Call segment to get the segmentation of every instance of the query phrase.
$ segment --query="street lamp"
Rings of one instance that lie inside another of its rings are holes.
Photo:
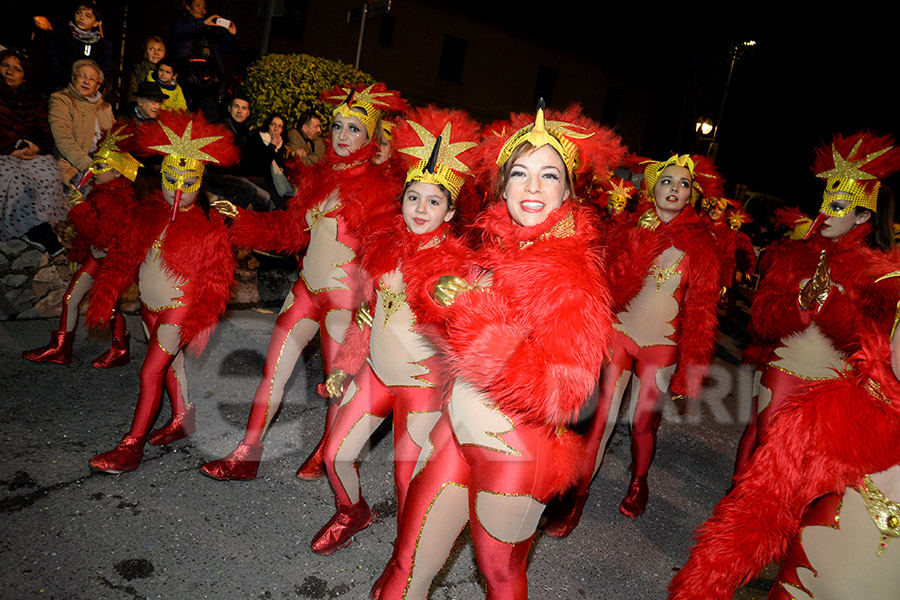
[[[733,72],[737,59],[757,44],[754,40],[750,40],[732,44],[729,50],[731,57],[731,62],[719,114],[715,127],[713,129],[713,135],[707,155],[711,157],[714,162],[717,149],[717,145],[716,140],[719,127],[722,121],[724,109]]]

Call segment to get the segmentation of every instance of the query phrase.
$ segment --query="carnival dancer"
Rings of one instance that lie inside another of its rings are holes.
[[[670,600],[729,599],[773,559],[782,563],[768,597],[774,600],[843,600],[849,598],[893,598],[900,587],[900,544],[889,542],[900,534],[900,335],[890,333],[891,317],[847,314],[847,325],[858,329],[860,349],[847,360],[848,368],[837,377],[815,382],[787,397],[772,417],[766,437],[736,479],[734,488],[718,503],[711,518],[698,529],[697,540],[689,559],[670,583]],[[897,278],[878,282],[878,274],[889,270],[896,277],[900,257],[863,249],[870,260],[857,263],[859,278],[866,278],[871,289],[897,299]]]
[[[614,429],[622,397],[630,379],[632,390],[630,423],[631,427],[632,475],[626,495],[618,510],[632,520],[643,514],[649,497],[647,474],[653,458],[666,392],[698,398],[714,346],[717,317],[719,262],[713,237],[689,204],[695,189],[706,196],[718,194],[721,184],[711,164],[704,157],[674,156],[665,161],[650,163],[645,170],[646,190],[656,203],[636,212],[632,221],[612,229],[607,242],[613,253],[610,259],[610,284],[617,312],[612,339],[611,361],[604,369],[600,382],[599,399],[588,436],[588,450],[591,467],[554,510],[543,530],[554,537],[566,537],[579,522],[592,478],[600,466],[608,439]]]
[[[900,148],[893,147],[893,139],[862,132],[848,137],[836,135],[832,143],[817,150],[813,171],[826,183],[819,215],[803,241],[791,242],[767,251],[767,268],[751,308],[750,332],[756,346],[769,349],[747,425],[738,448],[735,471],[739,474],[766,433],[771,418],[789,394],[804,390],[813,382],[837,377],[837,372],[845,367],[847,357],[859,349],[859,329],[856,323],[864,313],[883,315],[894,307],[883,298],[867,289],[867,280],[860,278],[860,265],[869,248],[893,248],[893,197],[883,193],[879,199],[880,179],[900,168]]]
[[[367,228],[380,214],[396,210],[396,188],[390,178],[387,163],[375,166],[372,160],[379,148],[375,133],[385,112],[405,110],[406,104],[398,94],[379,83],[367,86],[337,87],[322,94],[323,101],[338,105],[333,112],[332,143],[323,162],[300,169],[294,182],[299,192],[290,200],[286,211],[275,213],[257,213],[236,208],[228,202],[216,202],[215,207],[233,218],[232,233],[235,245],[259,250],[295,253],[306,249],[299,278],[288,295],[277,318],[267,351],[263,377],[255,393],[244,438],[235,450],[225,457],[203,465],[202,473],[217,479],[245,480],[255,478],[263,450],[262,439],[281,403],[286,382],[306,345],[319,331],[325,370],[328,374],[361,298],[358,252]],[[324,435],[296,475],[303,479],[317,479],[325,474],[322,452]],[[329,402],[324,432],[329,431],[337,409],[337,402]]]
[[[582,439],[565,426],[588,400],[606,358],[612,320],[603,259],[599,250],[596,210],[579,205],[573,193],[573,175],[592,171],[605,175],[624,153],[616,135],[588,120],[576,106],[561,114],[539,109],[535,120],[528,115],[517,115],[494,132],[516,132],[486,136],[480,147],[498,199],[478,220],[484,244],[468,277],[444,276],[428,284],[447,309],[412,306],[417,315],[431,315],[444,332],[444,343],[455,377],[446,409],[430,435],[431,445],[423,450],[405,502],[392,559],[372,592],[383,600],[423,598],[467,520],[470,524],[477,560],[490,600],[527,598],[526,559],[538,520],[548,500],[578,477],[584,459]]]
[[[76,228],[77,234],[68,257],[71,263],[79,264],[63,297],[63,303],[58,329],[51,332],[51,342],[43,347],[23,352],[23,357],[34,362],[49,362],[67,365],[71,360],[73,342],[78,321],[79,305],[91,288],[106,254],[106,250],[126,214],[133,209],[135,198],[133,183],[140,164],[130,153],[134,146],[136,128],[128,122],[114,124],[103,136],[91,164],[71,197],[74,205],[67,215]],[[125,318],[115,306],[111,324],[112,335],[111,348],[90,364],[96,368],[109,368],[127,364],[130,360],[130,334],[126,329]],[[92,181],[93,187],[85,200],[80,190],[88,181]]]
[[[405,187],[396,191],[401,197],[401,214],[384,215],[381,226],[363,240],[361,265],[367,302],[357,311],[357,327],[351,326],[325,385],[332,397],[343,399],[325,445],[325,467],[336,498],[337,512],[313,539],[312,551],[327,555],[349,543],[351,536],[371,523],[374,517],[361,494],[357,463],[360,451],[383,420],[393,411],[395,485],[399,520],[416,461],[440,412],[444,387],[435,347],[418,331],[420,326],[407,298],[429,299],[422,281],[467,268],[472,254],[454,235],[451,221],[462,203],[471,206],[477,198],[467,181],[480,127],[461,112],[429,108],[414,111],[398,126],[393,142],[408,168]],[[344,383],[350,373],[357,373],[344,393]],[[410,284],[405,283],[405,272],[416,273]]]
[[[188,403],[182,351],[186,346],[198,353],[202,350],[225,307],[233,284],[235,263],[228,231],[221,216],[198,202],[205,162],[227,166],[238,160],[230,133],[222,127],[206,123],[200,115],[163,111],[157,121],[140,127],[137,142],[142,151],[163,155],[161,190],[154,190],[148,199],[123,216],[120,229],[93,288],[86,321],[94,326],[108,321],[117,300],[134,279],[138,279],[141,297],[141,314],[148,340],[147,353],[141,367],[139,396],[131,428],[115,449],[93,457],[90,462],[91,469],[112,473],[130,472],[139,466],[146,441],[162,446],[194,432],[194,406]],[[172,403],[172,416],[162,428],[149,432],[159,410],[164,382]]]

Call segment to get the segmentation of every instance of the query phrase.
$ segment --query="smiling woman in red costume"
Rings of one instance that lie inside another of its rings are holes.
[[[412,310],[440,326],[455,378],[446,409],[430,435],[431,446],[423,451],[404,506],[393,557],[372,592],[383,600],[425,598],[432,581],[466,522],[470,523],[477,561],[491,600],[528,598],[526,559],[537,523],[548,500],[571,484],[584,462],[583,440],[565,427],[590,396],[607,354],[612,319],[603,261],[599,253],[596,212],[580,205],[573,194],[573,174],[589,171],[604,174],[621,159],[622,149],[615,135],[582,116],[577,108],[546,115],[541,107],[534,121],[529,115],[517,115],[497,131],[514,131],[514,135],[488,135],[480,147],[498,200],[478,221],[484,243],[467,278],[446,275],[427,285],[447,308],[439,310],[430,299]]]
[[[847,224],[875,208],[875,196],[879,196],[876,218],[891,194],[878,180],[900,167],[900,152],[889,140],[866,133],[844,138],[837,136],[826,157],[820,152],[816,173],[827,180],[823,209],[826,235],[846,230],[842,237],[825,245],[828,274],[808,296],[823,307],[818,315],[829,315],[831,303],[840,300],[840,314],[831,313],[831,318],[842,321],[842,339],[852,339],[856,352],[842,361],[845,369],[824,380],[803,383],[773,411],[759,446],[736,477],[734,488],[718,503],[712,516],[700,529],[689,559],[670,584],[671,599],[731,599],[736,589],[754,577],[773,559],[782,563],[768,597],[774,600],[841,600],[849,598],[895,598],[900,587],[900,544],[890,541],[900,535],[900,339],[896,326],[900,257],[896,252],[884,253],[857,240],[851,256],[842,257],[835,250],[864,223]],[[815,310],[798,308],[805,286],[794,280],[792,311]],[[813,249],[807,267],[815,271],[819,255]],[[810,242],[791,244],[795,253],[810,246]],[[768,272],[776,277],[777,261]]]
[[[85,200],[79,192],[73,195],[73,203],[80,199],[69,212],[68,217],[76,227],[77,235],[68,258],[73,263],[79,264],[63,297],[63,304],[58,330],[53,331],[50,345],[23,352],[23,357],[34,362],[47,362],[66,364],[70,363],[80,304],[90,290],[106,254],[106,249],[117,232],[121,222],[133,208],[135,197],[133,183],[140,163],[129,153],[135,145],[135,128],[128,122],[114,124],[104,135],[90,165],[78,186],[79,191],[90,179],[94,185]],[[130,360],[129,344],[130,334],[126,329],[124,316],[114,307],[111,348],[91,363],[95,368],[109,368],[127,364]]]
[[[332,397],[343,398],[325,445],[325,466],[336,498],[337,512],[313,539],[312,550],[326,555],[349,543],[351,536],[372,522],[373,516],[361,493],[356,462],[361,450],[380,423],[393,411],[394,463],[399,520],[416,460],[441,412],[443,385],[435,347],[422,335],[416,314],[410,309],[411,298],[428,299],[422,281],[465,268],[472,255],[453,235],[451,221],[458,210],[471,209],[476,199],[467,182],[480,127],[460,112],[428,108],[415,111],[394,131],[393,143],[408,167],[405,187],[396,191],[401,197],[401,214],[386,215],[363,242],[362,267],[367,306],[359,308],[356,327],[351,326],[326,384]],[[343,394],[347,373],[357,373]],[[404,281],[407,271],[416,274],[410,285]]]
[[[820,212],[805,240],[785,244],[769,257],[766,275],[760,283],[751,311],[750,331],[759,347],[768,348],[756,400],[738,450],[735,473],[740,473],[767,431],[771,418],[789,394],[805,390],[814,382],[838,377],[837,371],[845,368],[847,357],[859,349],[860,319],[865,313],[872,313],[878,318],[891,313],[893,306],[884,296],[874,293],[860,267],[871,248],[887,249],[893,247],[893,200],[890,194],[879,194],[879,180],[900,167],[900,148],[894,148],[891,138],[858,133],[849,137],[836,135],[832,144],[818,149],[813,169],[817,177],[827,180]]]
[[[259,213],[238,209],[226,202],[216,203],[217,208],[233,218],[232,235],[236,245],[266,251],[296,253],[306,249],[299,278],[286,298],[269,341],[262,379],[254,396],[244,440],[227,457],[204,464],[201,472],[216,479],[246,480],[255,478],[263,451],[262,438],[280,406],[285,386],[303,350],[316,333],[320,332],[325,373],[329,373],[361,296],[358,252],[367,227],[377,215],[394,210],[396,189],[388,176],[387,163],[375,166],[372,160],[379,148],[375,133],[385,112],[405,110],[405,103],[396,92],[388,91],[382,83],[368,86],[338,87],[323,94],[324,101],[335,104],[332,143],[323,161],[307,168],[301,168],[294,183],[299,191],[289,202],[286,211]],[[325,475],[322,453],[325,434],[298,472],[298,478],[315,479]],[[330,402],[327,413],[325,431],[329,431],[337,409],[337,402]]]
[[[666,161],[650,163],[645,170],[645,187],[655,200],[654,204],[636,212],[633,219],[612,229],[607,242],[610,249],[610,282],[617,312],[612,343],[612,360],[604,369],[600,384],[599,404],[587,439],[591,468],[544,526],[545,533],[564,538],[578,524],[593,475],[599,468],[608,438],[613,431],[625,388],[632,377],[631,423],[632,479],[619,510],[633,520],[644,512],[648,499],[647,475],[655,450],[664,394],[670,389],[674,393],[698,398],[714,346],[720,269],[714,238],[689,203],[695,190],[706,195],[719,195],[721,186],[712,166],[705,158],[675,155]]]
[[[206,162],[227,166],[238,160],[230,132],[219,126],[206,123],[200,115],[163,111],[157,121],[138,128],[138,145],[142,152],[162,154],[162,186],[125,215],[94,286],[86,321],[93,326],[108,321],[118,299],[134,279],[138,279],[141,298],[141,314],[148,339],[147,353],[141,367],[139,396],[131,428],[115,449],[93,457],[90,462],[91,469],[112,473],[131,471],[139,467],[146,441],[162,446],[194,432],[194,406],[188,404],[182,351],[186,345],[198,354],[202,350],[225,307],[233,285],[235,264],[229,235],[221,215],[197,203]],[[150,433],[150,428],[159,410],[164,383],[172,401],[172,417],[162,428]]]

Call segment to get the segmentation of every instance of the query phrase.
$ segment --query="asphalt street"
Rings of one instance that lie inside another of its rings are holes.
[[[363,492],[378,516],[373,526],[356,535],[351,546],[325,557],[310,552],[310,539],[334,512],[333,497],[327,480],[302,482],[293,475],[322,432],[325,410],[312,388],[323,379],[318,347],[310,347],[290,380],[281,412],[267,436],[259,478],[249,482],[219,482],[200,475],[199,466],[232,450],[241,438],[275,316],[248,310],[227,313],[202,357],[187,359],[190,398],[197,406],[197,433],[168,447],[148,447],[140,469],[117,476],[90,472],[88,458],[113,447],[128,429],[137,395],[139,365],[146,349],[138,317],[128,316],[133,356],[132,364],[107,371],[93,369],[89,363],[106,349],[107,337],[79,329],[71,365],[35,364],[21,359],[21,351],[46,344],[56,320],[0,321],[0,479],[3,534],[0,544],[0,599],[36,598],[65,600],[209,599],[364,599],[391,554],[395,522],[389,431],[369,449],[360,466]],[[705,403],[686,412],[667,403],[655,461],[649,475],[651,498],[646,514],[633,523],[617,510],[628,481],[629,446],[626,427],[620,424],[596,480],[579,529],[561,541],[538,533],[529,562],[530,598],[540,599],[664,599],[666,585],[687,555],[693,532],[727,489],[741,424],[738,414],[750,380],[734,363],[734,340],[723,334]],[[484,598],[470,541],[464,532],[431,593],[435,600]],[[767,581],[761,578],[734,598],[764,598]],[[166,399],[157,426],[170,416]]]

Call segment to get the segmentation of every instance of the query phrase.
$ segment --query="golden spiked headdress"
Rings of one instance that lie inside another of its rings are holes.
[[[817,150],[813,169],[817,177],[826,181],[820,212],[830,217],[843,217],[858,206],[875,212],[877,208],[877,199],[881,180],[900,168],[900,149],[896,148],[890,136],[876,136],[868,132],[861,132],[847,138],[837,134],[831,144]],[[846,200],[850,203],[842,209],[832,204],[837,200]]]
[[[724,194],[723,182],[712,162],[708,158],[697,155],[679,155],[675,154],[665,161],[658,162],[650,161],[645,168],[644,177],[646,194],[649,201],[655,203],[653,190],[658,180],[659,176],[666,167],[673,165],[685,168],[690,172],[692,180],[692,204],[702,197],[720,197]]]
[[[333,115],[341,115],[347,118],[355,117],[361,121],[365,127],[370,141],[374,139],[374,135],[379,122],[388,111],[402,112],[407,108],[406,102],[402,99],[397,91],[387,89],[383,83],[376,83],[363,87],[360,83],[349,87],[339,86],[322,93],[321,99],[328,103],[337,105],[333,111]]]
[[[136,132],[135,127],[130,121],[116,123],[106,132],[100,142],[97,150],[94,154],[91,165],[82,178],[77,187],[78,190],[92,177],[114,169],[129,180],[134,181],[141,163],[129,153],[135,144],[134,136]]]
[[[406,122],[418,137],[418,145],[399,148],[399,152],[413,157],[419,160],[407,172],[406,183],[417,181],[444,186],[450,193],[452,201],[458,197],[466,176],[472,176],[470,168],[458,157],[468,150],[477,146],[473,138],[460,140],[458,136],[454,136],[453,123],[448,112],[448,117],[437,137],[423,125],[410,118]],[[415,116],[422,115],[420,110]]]
[[[739,231],[743,224],[751,223],[753,220],[749,214],[740,207],[735,207],[733,210],[729,211],[725,217],[731,229],[735,231]]]

